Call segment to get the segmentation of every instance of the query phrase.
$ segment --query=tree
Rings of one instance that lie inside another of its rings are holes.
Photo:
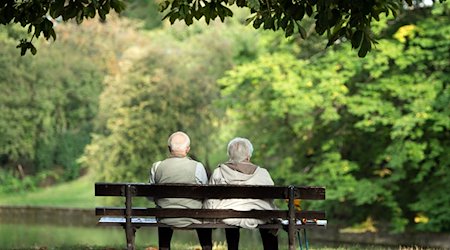
[[[174,131],[182,130],[190,135],[192,142],[190,155],[208,165],[211,154],[217,148],[215,132],[221,123],[218,117],[223,116],[221,109],[214,106],[219,97],[219,88],[216,82],[226,69],[229,69],[244,51],[246,42],[238,43],[236,37],[242,39],[242,29],[229,29],[224,25],[219,24],[212,29],[206,29],[199,24],[188,28],[182,25],[166,30],[153,31],[147,36],[142,35],[143,44],[132,46],[122,55],[120,72],[107,77],[104,90],[100,97],[99,119],[101,123],[90,144],[86,148],[83,161],[86,166],[92,168],[99,180],[105,181],[148,181],[147,176],[151,163],[165,158],[167,154],[167,138]],[[244,37],[253,38],[249,35]]]
[[[13,165],[15,167],[19,165],[23,166],[25,172],[30,175],[40,171],[49,171],[56,167],[63,170],[63,179],[71,179],[79,176],[79,168],[75,161],[83,151],[83,147],[89,140],[89,134],[97,109],[97,97],[101,90],[102,69],[95,61],[85,58],[86,54],[80,53],[72,56],[73,61],[63,60],[68,49],[75,48],[62,42],[50,49],[44,44],[40,46],[43,57],[18,57],[15,51],[7,46],[14,43],[14,38],[8,37],[0,40],[1,49],[0,54],[1,75],[0,80],[0,104],[3,108],[0,117],[0,143],[1,147],[0,154],[3,160],[1,168]],[[7,30],[14,30],[13,26]],[[2,29],[1,34],[5,34]]]
[[[315,18],[315,31],[321,35],[326,33],[328,40],[328,47],[338,40],[351,41],[352,47],[359,50],[358,55],[363,58],[376,42],[371,31],[371,23],[380,20],[381,15],[396,15],[403,7],[406,2],[410,7],[414,4],[421,4],[421,1],[404,0],[356,1],[296,0],[218,0],[214,1],[200,0],[167,0],[160,3],[161,11],[169,10],[165,17],[173,23],[177,20],[184,20],[187,25],[193,24],[194,18],[198,20],[203,17],[206,23],[218,18],[222,20],[233,15],[233,11],[229,7],[235,5],[250,10],[252,16],[248,21],[253,23],[253,27],[276,30],[282,29],[287,37],[297,32],[306,39],[306,31],[301,22],[306,15]],[[107,15],[112,10],[120,14],[125,8],[126,0],[77,0],[69,1],[61,0],[47,1],[34,0],[26,1],[4,0],[0,6],[0,24],[19,23],[24,27],[28,27],[28,33],[32,34],[31,39],[21,39],[19,46],[22,56],[29,49],[33,55],[37,52],[32,42],[42,34],[47,40],[51,38],[56,39],[56,34],[54,28],[54,21],[60,18],[64,21],[75,19],[77,23],[81,23],[84,19],[96,17],[97,13],[101,20],[105,20]]]
[[[340,45],[310,58],[298,59],[285,51],[262,55],[256,60],[237,67],[227,73],[221,80],[224,103],[229,109],[230,118],[236,125],[238,134],[251,138],[255,146],[255,162],[260,162],[268,167],[277,183],[323,185],[327,187],[327,200],[324,205],[331,218],[341,220],[343,224],[365,221],[369,217],[380,223],[390,223],[392,231],[402,231],[409,226],[420,230],[449,231],[450,213],[445,208],[450,206],[450,199],[446,193],[450,182],[450,161],[447,153],[450,149],[449,77],[450,37],[448,3],[426,10],[419,18],[413,11],[414,18],[407,18],[407,12],[401,27],[397,27],[394,34],[388,33],[381,39],[375,51],[363,59],[348,60],[352,53],[348,44]]]
[[[54,173],[62,181],[78,177],[81,172],[77,160],[84,151],[84,146],[90,142],[90,135],[93,131],[98,109],[98,98],[103,88],[104,74],[115,72],[118,68],[117,59],[131,44],[139,44],[134,33],[130,21],[113,17],[105,24],[91,19],[80,26],[73,24],[58,25],[57,29],[61,39],[55,45],[39,40],[36,44],[42,56],[36,57],[29,55],[20,57],[13,45],[24,32],[17,24],[0,27],[0,105],[3,109],[0,113],[0,171],[11,172],[11,167],[22,166],[25,174],[39,179],[43,174]],[[71,60],[67,60],[67,53],[72,53]]]

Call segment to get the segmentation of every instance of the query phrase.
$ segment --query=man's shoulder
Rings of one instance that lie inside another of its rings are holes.
[[[163,161],[156,161],[158,162],[155,162],[152,164],[152,168],[158,167],[161,163]]]
[[[186,158],[188,161],[194,164],[199,165],[203,167],[204,166],[202,162],[189,158]]]

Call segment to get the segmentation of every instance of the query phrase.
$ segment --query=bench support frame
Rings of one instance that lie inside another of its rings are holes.
[[[281,228],[288,232],[288,250],[295,250],[296,240],[297,235],[300,248],[303,250],[301,232],[303,228],[303,236],[305,243],[306,250],[309,248],[306,236],[306,228],[319,227],[326,228],[326,220],[324,224],[313,223],[307,222],[307,219],[322,220],[326,219],[323,211],[297,211],[295,205],[295,199],[319,200],[325,200],[325,189],[320,187],[297,187],[292,185],[285,187],[272,187],[258,186],[246,187],[240,186],[234,187],[229,185],[222,187],[216,185],[212,186],[200,185],[162,185],[135,183],[96,183],[95,188],[95,196],[121,196],[125,198],[125,208],[108,208],[106,207],[96,208],[96,216],[113,216],[116,218],[122,218],[123,222],[111,221],[98,221],[102,225],[119,225],[124,228],[127,245],[127,250],[135,250],[135,234],[137,229],[143,226],[151,226],[164,227],[169,225],[160,224],[156,221],[150,222],[140,221],[136,221],[137,217],[146,216],[176,218],[180,215],[196,218],[214,218],[219,220],[227,218],[248,218],[250,217],[263,219],[272,218],[284,218],[285,222],[281,224],[264,224],[259,226],[266,228]],[[250,211],[218,210],[198,209],[198,211],[192,211],[196,209],[189,209],[181,212],[176,209],[167,209],[161,212],[161,209],[143,208],[133,208],[132,198],[139,196],[147,197],[150,195],[154,197],[204,198],[214,198],[218,199],[225,198],[257,198],[288,199],[288,210],[269,210],[265,211],[261,210]],[[203,227],[214,228],[225,228],[234,227],[221,223],[214,223],[208,224],[203,224]],[[202,225],[195,225],[187,229],[197,228]],[[244,188],[247,192],[235,192]],[[299,225],[300,218],[302,221]]]

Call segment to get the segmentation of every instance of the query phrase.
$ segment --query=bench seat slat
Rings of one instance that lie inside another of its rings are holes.
[[[163,223],[159,223],[155,218],[147,218],[149,217],[142,218],[132,218],[132,222],[134,226],[141,227],[170,227],[172,226]],[[201,224],[192,224],[189,226],[177,229],[209,228],[239,228],[236,226],[228,225],[220,221],[214,222],[205,222]],[[107,226],[124,226],[126,222],[124,217],[101,217],[99,220],[98,225]],[[296,228],[321,227],[325,228],[327,224],[327,220],[319,220],[316,222],[303,224],[299,219],[296,224]],[[283,228],[287,226],[287,221],[285,220],[278,223],[260,224],[257,228],[263,228],[272,229]]]
[[[124,189],[127,185],[131,185],[133,189],[133,196],[154,197],[161,198],[165,197],[178,198],[187,198],[202,199],[209,198],[214,199],[237,198],[270,199],[288,199],[288,187],[284,186],[257,186],[235,185],[199,185],[177,184],[159,184],[137,183],[95,183],[95,196],[124,196]],[[325,189],[322,187],[309,187],[295,186],[295,197],[300,199],[321,200],[325,200]]]
[[[285,210],[261,210],[239,211],[227,209],[177,209],[145,208],[133,208],[131,216],[150,216],[170,218],[184,217],[205,219],[212,218],[222,219],[229,218],[247,218],[268,219],[273,218],[288,219],[288,212]],[[104,207],[102,208],[96,208],[96,216],[125,216],[125,208]],[[321,211],[296,211],[296,218],[315,219],[325,219],[325,212]]]

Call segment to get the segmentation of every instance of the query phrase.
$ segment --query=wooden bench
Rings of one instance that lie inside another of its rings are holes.
[[[233,218],[253,218],[265,220],[272,220],[276,219],[277,223],[261,224],[258,228],[272,228],[283,229],[288,232],[288,242],[290,250],[295,249],[295,235],[299,229],[314,228],[326,228],[325,212],[319,211],[297,210],[294,203],[295,199],[308,200],[325,200],[325,188],[321,187],[287,186],[248,186],[226,185],[200,185],[178,184],[155,184],[133,183],[95,183],[95,196],[120,196],[125,198],[125,207],[96,207],[95,212],[96,216],[101,216],[97,225],[108,226],[122,226],[125,230],[127,245],[128,250],[135,250],[135,231],[141,227],[171,227],[165,224],[159,223],[156,218],[169,218],[188,217],[208,221],[202,224],[193,224],[186,229],[201,228],[229,228],[233,227],[223,223],[220,219]],[[240,211],[225,209],[172,209],[133,207],[133,197],[176,198],[211,199],[241,198],[264,199],[282,199],[287,201],[287,208],[278,210],[262,210]]]

